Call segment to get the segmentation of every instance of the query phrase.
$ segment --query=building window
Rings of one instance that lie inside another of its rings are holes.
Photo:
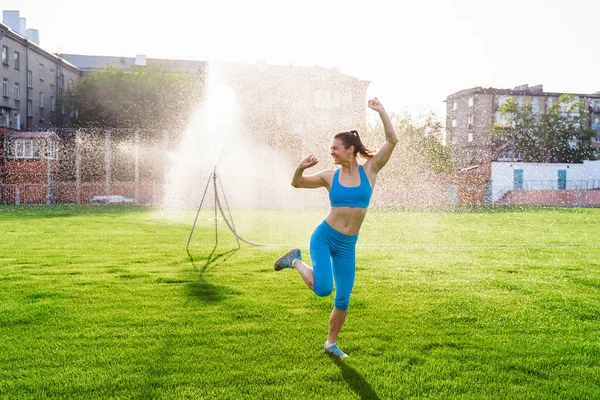
[[[457,106],[457,102],[455,101],[453,101],[452,106],[452,110],[456,111],[458,107]]]
[[[468,133],[468,142],[472,142],[473,140],[473,133]]]
[[[452,127],[455,128],[457,127],[457,121],[456,119],[452,119],[451,124]]]
[[[44,108],[44,92],[39,92],[39,101],[40,105],[39,106],[40,108]]]
[[[20,83],[16,82],[14,85],[14,99],[18,101],[20,100]]]
[[[498,105],[499,107],[506,103],[508,96],[504,95],[500,95],[499,97],[498,95]]]
[[[68,89],[71,90],[73,89],[73,80],[71,79],[69,79],[69,82]]]
[[[475,191],[477,189],[476,185],[469,184],[467,185],[466,186],[466,190],[469,191]]]
[[[55,73],[54,75],[55,70],[51,68],[50,71],[49,77],[50,79],[50,85],[53,86],[55,85]]]
[[[39,78],[42,82],[44,79],[44,65],[41,63],[40,62],[38,67],[39,73]]]
[[[8,65],[8,47],[3,45],[2,48],[2,62],[4,65]]]
[[[9,97],[9,91],[8,87],[9,85],[9,81],[7,78],[3,78],[3,82],[2,91],[4,97]]]
[[[521,106],[524,104],[524,97],[518,97],[517,100],[518,105]]]
[[[49,140],[47,140],[47,155],[48,159],[55,160],[58,158],[58,146],[57,142]]]
[[[600,131],[600,118],[599,116],[595,116],[592,121],[592,129],[599,131]],[[597,137],[600,137],[600,133],[599,133]]]
[[[64,87],[64,75],[62,74],[60,74],[59,79],[59,89],[63,89]]]
[[[0,108],[0,127],[9,127],[9,110],[7,109],[2,108],[1,110]]]
[[[568,102],[563,102],[560,107],[561,109],[560,111],[564,113],[569,113],[572,115],[577,114],[577,109],[572,109],[579,103],[580,99],[575,97],[572,101]]]
[[[41,154],[41,148],[39,140],[35,139],[12,139],[8,141],[8,145],[7,154],[8,158],[25,158],[29,159],[40,158]]]
[[[534,97],[532,102],[533,108],[533,112],[535,113],[539,113],[539,97]]]
[[[600,100],[594,100],[592,103],[594,109],[596,109],[596,110],[600,109]]]
[[[16,129],[20,129],[20,115],[18,112],[14,117],[13,128]]]
[[[468,128],[471,128],[474,123],[474,115],[469,115],[467,118]]]
[[[15,51],[14,54],[14,69],[19,70],[20,68],[20,61],[19,52]]]
[[[547,98],[547,101],[546,102],[548,110],[550,110],[554,103],[554,99],[552,98]]]
[[[28,88],[32,88],[32,71],[28,70],[27,75],[27,86]]]
[[[507,117],[503,114],[501,112],[497,112],[496,115],[496,123],[503,126],[507,125],[508,121]]]
[[[55,98],[56,97],[52,96],[50,98],[51,111],[54,112],[55,110]]]
[[[30,117],[32,116],[32,100],[27,100],[27,116]]]
[[[472,107],[474,104],[474,97],[469,97],[468,100],[468,107]]]

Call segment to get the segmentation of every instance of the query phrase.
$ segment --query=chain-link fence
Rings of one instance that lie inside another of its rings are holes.
[[[53,195],[49,191],[48,185],[38,184],[0,184],[0,204],[13,204],[17,205],[24,204],[47,204]]]
[[[137,204],[156,205],[160,204],[162,193],[162,186],[152,183],[136,184],[132,182],[117,182],[111,183],[109,192],[106,188],[105,183],[92,183],[88,182],[78,184],[74,182],[53,182],[49,185],[45,184],[0,184],[0,204],[12,204],[16,205],[27,204],[92,204],[94,198],[98,196],[105,196],[109,195],[122,196]]]

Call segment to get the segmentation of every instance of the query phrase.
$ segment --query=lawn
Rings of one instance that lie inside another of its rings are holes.
[[[195,212],[170,213],[142,207],[0,206],[0,398],[28,399],[61,398],[194,398],[217,399],[264,398],[316,399],[496,398],[600,398],[600,209],[536,208],[496,208],[371,210],[364,224],[357,251],[358,269],[349,315],[337,344],[351,356],[342,360],[327,357],[322,350],[333,300],[312,295],[294,270],[274,272],[271,263],[291,246],[299,246],[307,256],[311,231],[324,216],[325,209],[232,210],[235,226],[244,238],[273,246],[239,248],[223,222],[218,223],[218,247],[210,209],[202,212],[190,245],[191,260],[185,249]]]

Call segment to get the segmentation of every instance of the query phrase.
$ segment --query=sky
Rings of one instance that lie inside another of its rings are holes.
[[[524,84],[543,84],[545,91],[587,93],[600,92],[600,24],[600,0],[508,0],[502,1],[468,0],[372,1],[305,0],[301,1],[267,0],[244,1],[224,0],[202,1],[172,0],[152,6],[153,2],[134,0],[105,0],[94,2],[75,0],[2,0],[2,10],[20,10],[20,17],[27,19],[27,28],[39,29],[41,47],[52,52],[133,57],[141,53],[150,58],[164,58],[251,63],[264,60],[267,64],[336,67],[343,73],[369,81],[368,97],[378,97],[389,112],[409,112],[415,117],[432,111],[442,118],[445,114],[445,98],[454,92],[475,86],[509,88]]]

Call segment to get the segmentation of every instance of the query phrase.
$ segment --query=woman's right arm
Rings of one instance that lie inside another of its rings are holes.
[[[300,162],[293,175],[291,185],[296,188],[315,188],[326,187],[328,186],[327,182],[324,178],[324,173],[327,171],[322,171],[318,173],[311,175],[304,175],[304,171],[309,168],[317,164],[318,160],[313,156],[311,155],[306,158]]]

